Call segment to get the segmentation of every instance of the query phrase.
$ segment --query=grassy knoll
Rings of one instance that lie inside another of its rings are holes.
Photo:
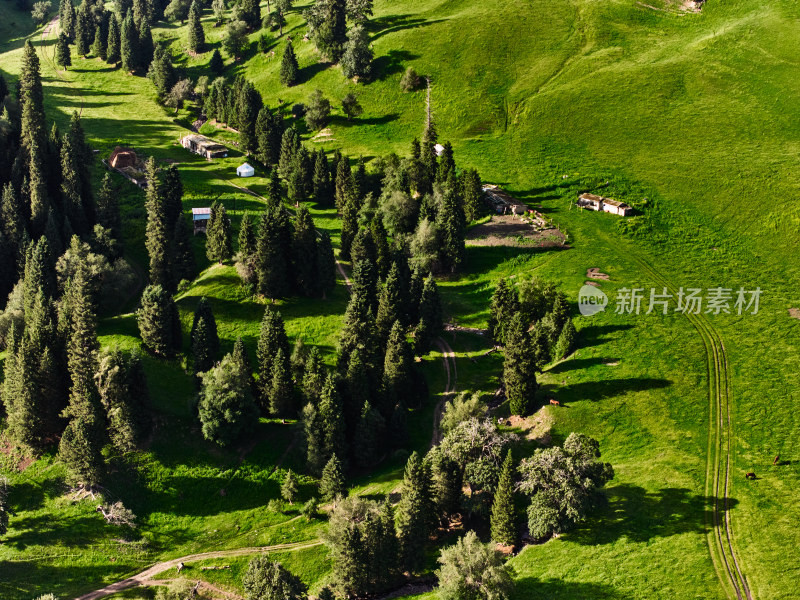
[[[530,274],[557,281],[574,299],[589,267],[598,267],[612,278],[600,286],[612,298],[621,287],[657,285],[631,256],[640,256],[677,286],[764,289],[759,315],[709,317],[730,357],[733,423],[731,510],[735,547],[755,598],[793,598],[791,574],[800,568],[797,531],[799,463],[791,442],[800,432],[792,401],[800,379],[797,342],[800,325],[786,310],[800,305],[796,293],[798,121],[796,2],[710,1],[699,16],[651,10],[630,0],[508,3],[467,0],[377,0],[371,29],[376,57],[376,79],[367,85],[344,81],[338,66],[319,64],[297,12],[290,14],[287,29],[295,38],[303,83],[289,90],[278,85],[277,70],[285,41],[275,40],[276,58],[251,53],[226,71],[252,78],[269,106],[303,101],[317,87],[336,103],[348,90],[358,93],[365,114],[351,124],[335,111],[326,147],[372,157],[391,151],[404,152],[420,129],[424,92],[402,93],[397,82],[407,65],[434,79],[434,115],[443,138],[453,141],[459,165],[477,167],[485,178],[540,206],[570,234],[571,250],[546,252],[492,247],[468,248],[465,273],[441,284],[449,314],[459,325],[484,326],[488,298],[499,277]],[[518,573],[517,598],[725,598],[707,549],[712,499],[705,485],[708,420],[707,370],[702,342],[687,320],[675,315],[617,316],[610,311],[580,322],[581,349],[542,375],[544,394],[557,396],[565,407],[544,409],[553,419],[556,442],[575,429],[596,437],[616,472],[605,507],[581,529],[525,551],[511,561]],[[147,359],[155,404],[170,426],[133,465],[120,468],[109,485],[143,519],[140,538],[126,543],[97,517],[90,502],[70,503],[59,486],[60,467],[48,456],[13,476],[17,513],[0,554],[4,562],[0,596],[27,599],[46,582],[63,595],[115,580],[159,558],[197,550],[311,539],[320,527],[260,509],[276,492],[279,473],[272,469],[295,435],[296,426],[261,422],[262,440],[243,458],[206,447],[191,429],[192,382],[179,366]],[[187,186],[186,209],[219,196],[230,210],[258,210],[259,201],[229,185],[241,156],[208,163],[176,146],[189,113],[173,114],[155,104],[150,82],[114,71],[98,61],[77,59],[68,73],[58,73],[42,59],[48,115],[63,124],[73,110],[80,110],[91,142],[105,154],[115,145],[131,145],[162,160],[178,160]],[[212,299],[226,350],[240,334],[252,354],[262,305],[241,292],[232,267],[207,267],[199,239],[196,247],[204,272],[179,300],[185,325],[199,296]],[[290,335],[332,351],[347,295],[340,286],[326,303],[290,300],[280,304]],[[622,235],[614,217],[568,210],[576,191],[606,183],[603,194],[638,203],[647,197],[651,208],[636,236]],[[450,342],[457,354],[458,388],[493,392],[500,363],[475,335],[459,334]],[[142,195],[134,190],[124,194],[129,258],[146,268],[142,239]],[[137,343],[134,316],[125,314],[102,322],[103,344],[129,347]],[[359,493],[389,492],[397,486],[401,461],[388,461],[374,476],[356,478]],[[18,68],[19,31],[0,30],[0,68],[14,74]],[[292,566],[313,586],[327,567],[317,551]],[[429,405],[414,416],[415,445],[422,448],[430,435]],[[424,365],[433,393],[444,387],[439,357],[433,352]],[[185,46],[186,28],[169,26],[154,29],[178,51]],[[179,61],[192,76],[202,75],[209,53]],[[337,233],[338,221],[318,210],[316,223]],[[222,36],[206,16],[207,37],[213,49]],[[285,466],[300,466],[295,451],[287,454]],[[746,483],[741,474],[752,469],[761,479]],[[260,176],[245,183],[263,193]],[[38,47],[52,57],[52,38]],[[772,468],[772,457],[779,452],[786,463]]]

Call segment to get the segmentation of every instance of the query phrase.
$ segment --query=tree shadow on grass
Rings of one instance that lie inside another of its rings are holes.
[[[419,55],[403,50],[390,50],[384,55],[379,56],[373,60],[372,67],[373,79],[383,80],[390,76],[405,71],[403,63],[420,57]]]
[[[332,115],[329,119],[330,123],[342,127],[346,128],[363,125],[380,125],[395,121],[399,118],[399,113],[391,113],[378,117],[356,118],[351,120],[339,115]],[[369,158],[365,156],[365,161],[369,161]]]
[[[324,71],[332,66],[332,63],[320,61],[318,62],[312,63],[303,67],[299,71],[299,75],[298,79],[299,83],[308,83],[313,79],[315,75]]]
[[[627,597],[620,594],[610,585],[595,583],[567,582],[556,579],[541,580],[534,577],[522,577],[515,580],[515,588],[510,596],[511,600],[623,600]]]
[[[371,39],[373,42],[381,37],[391,33],[404,30],[420,28],[445,21],[445,19],[427,19],[408,14],[406,15],[389,15],[373,19],[367,22],[366,27],[367,31],[372,32]]]
[[[715,503],[722,509],[725,501],[712,496],[697,495],[684,488],[664,488],[655,492],[648,491],[638,486],[624,484],[606,488],[607,503],[595,513],[590,522],[575,531],[564,534],[563,539],[585,545],[611,544],[622,538],[635,542],[643,543],[654,539],[689,533],[706,534],[713,521],[713,512]],[[727,498],[728,507],[735,507],[738,503],[737,499]]]
[[[553,366],[547,370],[547,373],[552,374],[558,374],[588,368],[594,366],[617,362],[620,359],[616,358],[592,357],[582,359],[574,358],[565,360]]]
[[[65,517],[58,514],[49,513],[43,515],[12,519],[10,533],[4,537],[3,544],[21,551],[25,550],[28,546],[45,546],[86,547],[104,537],[108,533],[105,529],[105,523],[100,515],[95,516]]]
[[[600,345],[613,339],[617,339],[621,336],[615,334],[633,329],[633,325],[591,325],[580,329],[580,348],[587,348]]]
[[[10,498],[12,510],[16,513],[23,511],[35,510],[43,507],[46,499],[60,496],[67,490],[67,486],[59,479],[55,478],[49,478],[39,482],[24,482],[18,483],[13,486]]]
[[[563,405],[568,405],[574,402],[586,400],[594,402],[610,398],[630,392],[642,391],[669,387],[673,383],[667,379],[645,378],[629,378],[625,379],[610,379],[602,381],[593,381],[578,383],[570,385],[561,385],[545,384],[541,386],[540,391],[542,397],[551,396],[557,396],[558,401]]]
[[[64,567],[54,566],[51,561],[4,561],[3,566],[3,576],[0,580],[0,597],[33,598],[43,593],[52,593],[61,598],[72,598],[82,592],[86,592],[101,587],[104,583],[120,580],[142,566],[138,561],[125,557],[113,563],[105,562],[93,566],[71,565]]]

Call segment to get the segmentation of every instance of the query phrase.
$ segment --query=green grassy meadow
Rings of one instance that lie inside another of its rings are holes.
[[[616,475],[608,489],[608,504],[580,529],[526,549],[512,560],[518,582],[515,599],[736,598],[709,550],[714,499],[706,484],[709,421],[708,372],[703,342],[688,319],[676,314],[619,315],[612,312],[615,294],[623,287],[662,287],[641,264],[643,260],[674,287],[762,288],[762,305],[758,315],[708,315],[728,354],[733,424],[730,505],[734,548],[754,599],[794,599],[794,575],[799,571],[800,459],[792,442],[800,437],[795,401],[800,377],[798,323],[787,311],[799,306],[797,248],[800,117],[798,4],[790,1],[709,0],[699,14],[681,14],[674,3],[659,0],[653,9],[631,0],[510,3],[469,0],[376,0],[370,31],[376,58],[374,79],[366,85],[345,80],[338,66],[319,63],[312,42],[304,42],[300,1],[284,32],[295,37],[302,84],[286,89],[277,75],[285,40],[275,39],[273,59],[252,49],[241,63],[226,58],[226,75],[242,74],[255,83],[267,105],[288,108],[319,87],[335,105],[329,141],[306,143],[370,159],[391,152],[405,153],[422,128],[425,91],[402,93],[398,81],[408,65],[432,79],[434,115],[441,138],[453,142],[458,167],[477,167],[485,181],[499,183],[555,220],[570,237],[568,251],[469,246],[463,273],[440,283],[449,319],[462,326],[485,327],[490,295],[499,278],[536,276],[555,281],[574,301],[592,266],[611,276],[599,285],[612,301],[608,311],[577,321],[582,347],[541,375],[542,397],[557,397],[564,406],[542,408],[552,419],[555,442],[578,430],[597,438]],[[15,456],[0,455],[15,491],[12,499],[17,513],[0,548],[0,597],[24,600],[50,590],[65,598],[116,581],[155,562],[195,552],[316,539],[324,523],[266,510],[286,468],[303,470],[297,424],[262,421],[247,448],[222,452],[202,442],[190,410],[195,386],[180,364],[145,359],[160,426],[148,449],[135,457],[108,457],[114,472],[106,487],[135,511],[142,525],[133,539],[124,540],[95,513],[92,501],[72,501],[61,483],[62,467],[49,455],[17,472]],[[209,163],[177,145],[191,113],[161,108],[149,80],[121,73],[96,59],[75,57],[68,72],[54,70],[53,34],[43,40],[27,16],[0,1],[0,69],[15,76],[25,33],[40,50],[47,116],[62,125],[78,110],[91,143],[104,157],[118,144],[179,164],[186,188],[185,209],[222,199],[237,224],[244,211],[260,211],[261,200],[234,188],[230,182],[264,193],[266,172],[245,181],[234,176],[242,154]],[[241,335],[253,357],[264,302],[246,295],[232,266],[209,265],[199,237],[195,245],[202,273],[178,299],[185,332],[200,296],[211,299],[226,352]],[[319,347],[331,363],[348,292],[341,284],[325,301],[290,299],[279,303],[290,337]],[[479,336],[462,333],[446,338],[457,354],[458,390],[495,391],[502,363]],[[146,273],[143,194],[116,176],[124,213],[127,258]],[[625,234],[616,217],[569,208],[577,192],[590,188],[643,209]],[[432,411],[445,382],[439,353],[424,359],[431,402],[411,416],[415,448],[429,444]],[[100,330],[103,345],[130,348],[139,343],[132,301],[122,314],[105,316]],[[211,53],[187,57],[185,27],[159,24],[153,35],[166,41],[190,77],[203,75]],[[314,590],[330,569],[323,547],[280,555]],[[402,461],[389,460],[372,475],[354,479],[356,493],[389,493],[399,484]],[[216,585],[236,590],[246,559],[223,560],[232,570],[201,574]],[[365,114],[351,123],[342,116],[338,101],[350,90],[358,95]],[[315,222],[339,240],[336,213],[311,207]],[[204,19],[210,49],[219,45],[223,31]],[[303,479],[302,496],[313,495],[313,480]],[[757,472],[757,481],[744,481],[745,471]]]

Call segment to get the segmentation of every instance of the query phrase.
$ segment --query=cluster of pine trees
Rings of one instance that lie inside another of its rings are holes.
[[[107,10],[102,0],[84,0],[76,9],[70,0],[61,0],[59,11],[61,32],[56,47],[56,62],[65,67],[71,65],[70,45],[74,44],[76,53],[80,56],[85,57],[90,54],[113,65],[121,64],[124,71],[131,72],[146,72],[154,58],[155,48],[150,25],[163,15],[163,8],[158,1],[138,0],[121,0],[116,3],[116,12]]]
[[[564,294],[557,291],[554,285],[535,279],[522,281],[515,288],[504,279],[499,282],[492,296],[487,335],[495,344],[505,348],[503,378],[506,396],[509,400],[512,414],[526,415],[533,409],[537,387],[536,373],[553,360],[560,360],[574,350],[577,336],[576,330],[569,313],[568,303]]]
[[[0,75],[0,91],[4,95],[5,151],[2,158],[9,168],[0,169],[0,184],[4,188],[0,205],[0,263],[5,271],[0,278],[0,301],[5,307],[0,320],[6,354],[2,398],[8,426],[7,435],[15,442],[38,452],[58,441],[60,458],[66,463],[73,483],[92,486],[98,482],[103,472],[102,448],[109,442],[121,452],[127,452],[140,442],[147,429],[147,389],[140,357],[113,352],[99,356],[96,326],[97,306],[104,279],[109,277],[109,264],[121,255],[121,221],[115,193],[108,175],[95,198],[89,171],[92,159],[78,115],[73,115],[68,132],[62,136],[55,125],[47,135],[38,57],[30,42],[25,45],[16,98],[9,98],[6,82]]]
[[[225,124],[239,132],[239,148],[244,152],[255,155],[266,165],[270,165],[276,160],[283,128],[282,118],[263,105],[262,98],[251,82],[238,75],[231,83],[223,77],[216,78],[209,86],[203,102],[203,111],[206,117]]]
[[[328,232],[316,229],[312,218],[305,205],[298,206],[294,220],[290,219],[288,211],[281,202],[279,192],[269,198],[256,228],[248,214],[243,217],[239,233],[239,248],[237,269],[244,283],[248,284],[258,294],[275,299],[297,294],[307,297],[323,297],[335,285],[335,262],[333,250]],[[209,235],[209,243],[213,242],[213,229]]]
[[[372,0],[315,0],[314,4],[304,12],[310,35],[321,55],[332,62],[341,64],[344,75],[349,78],[357,77],[365,78],[370,75],[373,58],[373,54],[365,27],[372,12]]]

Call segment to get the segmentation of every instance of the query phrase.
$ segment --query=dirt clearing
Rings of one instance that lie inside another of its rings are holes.
[[[509,215],[494,215],[489,222],[475,227],[467,233],[467,244],[474,246],[500,246],[523,247],[565,247],[565,236],[561,231],[554,227],[542,228],[537,228],[527,220],[517,216]]]

